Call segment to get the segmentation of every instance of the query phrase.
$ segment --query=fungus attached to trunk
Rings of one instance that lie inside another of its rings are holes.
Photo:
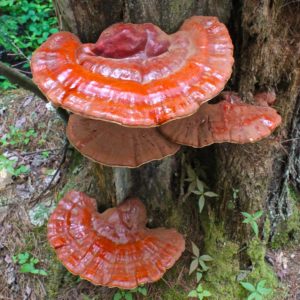
[[[100,214],[96,209],[96,201],[81,192],[71,191],[65,195],[50,218],[48,225],[48,238],[51,245],[55,250],[59,259],[70,272],[92,282],[93,284],[126,289],[131,289],[145,283],[157,281],[163,276],[167,269],[171,268],[181,255],[185,248],[185,242],[181,234],[173,229],[158,228],[154,229],[146,228],[147,217],[145,207],[139,199],[133,198],[126,200],[116,208],[111,208]]]
[[[130,128],[102,121],[89,119],[74,114],[70,116],[67,128],[67,135],[69,140],[77,150],[85,156],[99,163],[110,166],[129,167],[137,167],[150,161],[163,159],[163,158],[174,154],[180,149],[180,145],[173,143],[168,140],[159,132],[157,128]]]
[[[237,94],[228,92],[222,94],[223,100],[216,104],[212,104],[206,103],[201,107],[197,113],[192,116],[182,119],[173,121],[160,127],[161,133],[175,143],[191,146],[196,148],[200,148],[215,143],[219,143],[226,142],[244,144],[258,141],[270,135],[276,127],[280,126],[281,119],[276,110],[264,104],[264,106],[246,104],[242,102]],[[262,95],[259,93],[260,101],[261,102]]]
[[[48,99],[56,105],[87,118],[96,119],[113,122],[128,126],[141,127],[157,126],[170,120],[187,116],[196,112],[201,104],[216,96],[224,87],[232,72],[233,56],[233,48],[231,40],[225,25],[219,22],[216,17],[195,16],[185,21],[177,33],[168,35],[152,24],[115,24],[105,30],[95,44],[82,44],[74,34],[66,32],[55,33],[39,48],[34,52],[31,63],[33,79]]]

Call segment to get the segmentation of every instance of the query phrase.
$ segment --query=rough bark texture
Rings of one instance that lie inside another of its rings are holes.
[[[285,192],[290,181],[299,189],[299,142],[299,85],[300,81],[299,56],[299,19],[300,11],[299,4],[293,1],[289,3],[282,0],[248,0],[244,1],[216,0],[199,1],[195,0],[118,0],[112,1],[102,0],[79,1],[71,0],[54,0],[61,27],[78,35],[84,41],[95,41],[102,30],[111,24],[122,20],[135,23],[152,22],[168,32],[174,32],[186,18],[194,14],[214,15],[228,25],[235,45],[235,68],[232,79],[227,88],[237,90],[250,103],[253,99],[253,93],[262,90],[275,90],[278,98],[275,105],[283,117],[283,125],[271,138],[256,144],[248,145],[221,145],[209,147],[208,150],[185,150],[173,157],[132,170],[116,168],[96,167],[102,196],[114,204],[131,195],[139,196],[146,201],[154,218],[156,214],[164,219],[158,220],[153,223],[168,224],[186,228],[199,219],[190,217],[191,211],[184,211],[181,202],[177,201],[183,193],[184,165],[185,157],[196,169],[199,164],[199,156],[205,157],[203,164],[210,164],[209,175],[210,180],[216,183],[221,197],[208,210],[208,214],[223,224],[235,241],[241,242],[249,233],[241,223],[241,211],[253,212],[262,209],[268,212],[274,231],[275,225],[290,214],[288,199]],[[232,201],[232,188],[239,189],[238,198]],[[191,233],[197,227],[189,227]]]
[[[299,15],[300,9],[297,3],[288,4],[284,1],[244,1],[243,4],[235,4],[233,18],[238,12],[242,12],[236,19],[241,18],[241,27],[235,24],[236,31],[240,35],[235,39],[236,59],[236,66],[235,87],[250,103],[254,93],[261,90],[275,90],[277,97],[276,107],[283,117],[283,123],[272,137],[257,144],[240,146],[236,145],[222,145],[217,147],[218,167],[219,172],[218,179],[218,185],[221,195],[222,203],[219,207],[220,214],[227,220],[229,231],[238,238],[244,235],[240,225],[240,211],[256,211],[261,209],[268,211],[274,233],[275,225],[290,214],[288,199],[286,192],[289,180],[295,181],[296,172],[291,172],[297,164],[298,157],[291,151],[297,151],[295,146],[298,141],[294,139],[299,129],[297,129],[299,102],[297,98],[299,94],[299,36],[300,20]],[[232,196],[232,188],[239,189],[239,196],[236,202],[231,206],[227,205]],[[288,143],[286,139],[291,139]]]

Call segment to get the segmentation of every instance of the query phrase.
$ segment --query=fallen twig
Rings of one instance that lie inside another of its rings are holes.
[[[59,150],[62,148],[56,148],[52,149],[45,149],[29,152],[25,152],[19,154],[22,156],[28,156],[37,154],[45,152],[54,152]]]
[[[52,185],[56,177],[60,171],[62,166],[64,163],[66,159],[66,155],[68,150],[69,142],[70,141],[66,141],[66,142],[63,148],[63,152],[61,160],[57,169],[51,179],[49,183],[45,189],[34,199],[30,201],[29,200],[29,204],[34,204],[31,206],[34,206],[46,192],[54,187],[56,185]],[[51,202],[50,206],[52,204]]]
[[[21,87],[32,92],[36,95],[43,100],[48,103],[48,101],[46,97],[39,89],[30,78],[24,75],[16,69],[10,67],[1,62],[0,63],[0,75],[2,75],[6,77],[10,82],[14,84],[18,84]],[[59,108],[55,110],[57,113],[65,123],[67,123],[69,116],[69,115],[66,110]]]

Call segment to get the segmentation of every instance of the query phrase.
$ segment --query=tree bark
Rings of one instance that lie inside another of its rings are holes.
[[[221,197],[211,205],[207,205],[207,215],[214,215],[214,219],[223,224],[233,240],[242,243],[250,232],[241,223],[241,211],[253,212],[264,209],[266,218],[270,219],[273,235],[277,224],[291,213],[287,192],[288,184],[292,183],[299,190],[299,171],[296,167],[299,141],[292,138],[299,136],[299,120],[298,113],[300,104],[299,93],[300,76],[299,59],[299,35],[300,13],[299,4],[293,2],[287,3],[282,0],[247,0],[243,1],[219,0],[117,0],[113,1],[103,0],[78,1],[72,0],[54,0],[61,28],[71,31],[78,35],[83,42],[95,42],[102,30],[113,23],[121,21],[137,23],[152,22],[167,32],[174,32],[187,17],[194,15],[215,15],[228,26],[235,46],[235,66],[232,78],[227,87],[240,93],[246,101],[252,102],[254,93],[263,90],[274,90],[277,95],[276,107],[283,117],[283,124],[272,137],[256,144],[246,145],[233,145],[225,144],[209,147],[205,150],[193,150],[185,148],[175,156],[167,158],[160,162],[153,162],[136,169],[97,167],[101,196],[115,204],[130,196],[137,196],[145,200],[155,224],[172,225],[179,228],[193,239],[197,239],[195,233],[199,232],[198,217],[195,204],[183,204],[180,200],[185,191],[184,182],[186,161],[199,170],[199,164],[205,168],[209,166],[208,177],[218,190]],[[238,197],[233,199],[232,188],[239,190]]]

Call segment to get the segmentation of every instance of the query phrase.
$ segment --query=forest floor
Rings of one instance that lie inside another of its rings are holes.
[[[79,158],[80,162],[74,163],[73,150],[66,151],[66,143],[63,123],[51,108],[38,98],[29,93],[22,90],[15,90],[0,96],[0,234],[0,299],[11,300],[40,300],[57,299],[108,300],[112,299],[116,289],[108,289],[94,286],[87,282],[67,272],[55,258],[54,252],[48,247],[45,224],[56,203],[66,191],[74,187],[78,189],[82,186],[87,186],[93,196],[93,186],[94,178],[91,179],[89,170],[92,166],[87,160]],[[266,258],[273,266],[281,282],[288,287],[289,293],[287,300],[300,300],[300,246],[287,249],[269,251]],[[164,300],[187,299],[186,295],[193,287],[186,283],[183,278],[187,276],[191,256],[186,252],[178,263],[176,275],[169,271],[164,278],[159,282],[147,287],[149,295],[146,299],[160,299]],[[159,294],[160,288],[169,289],[163,298]],[[11,168],[15,175],[5,172],[4,165]],[[135,299],[145,299],[140,295],[135,295]],[[221,299],[225,300],[237,300],[235,299]]]

